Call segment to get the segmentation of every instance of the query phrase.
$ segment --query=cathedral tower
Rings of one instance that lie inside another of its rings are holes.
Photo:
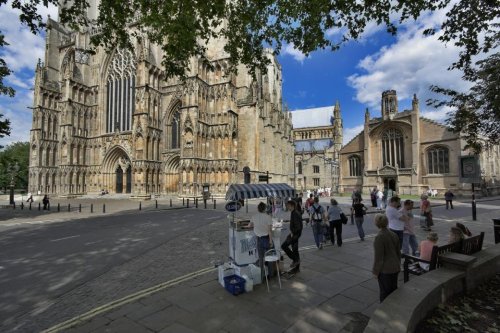
[[[397,95],[395,90],[387,90],[382,93],[382,97],[381,106],[382,116],[384,120],[392,119],[398,111],[398,104]]]

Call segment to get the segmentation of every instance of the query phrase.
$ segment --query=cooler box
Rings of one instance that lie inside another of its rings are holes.
[[[257,239],[253,231],[254,230],[243,230],[233,229],[231,226],[229,229],[229,257],[232,258],[237,265],[246,265],[255,263],[258,259],[257,243]]]

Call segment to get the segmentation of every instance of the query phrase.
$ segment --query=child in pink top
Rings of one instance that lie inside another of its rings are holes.
[[[430,232],[427,236],[427,240],[425,240],[421,241],[419,248],[420,254],[420,258],[429,261],[431,260],[432,250],[435,245],[437,245],[438,238],[438,234],[435,232]],[[419,263],[422,268],[426,270],[430,269],[429,268],[429,264],[423,263]]]

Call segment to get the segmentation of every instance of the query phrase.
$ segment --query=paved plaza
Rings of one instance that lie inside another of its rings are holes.
[[[75,280],[72,286],[53,294],[44,294],[42,289],[36,302],[14,311],[16,320],[2,316],[1,331],[106,332],[362,332],[378,303],[378,285],[371,273],[374,234],[373,214],[368,214],[365,222],[366,240],[360,243],[353,225],[344,226],[344,243],[342,247],[326,246],[322,251],[313,246],[312,228],[305,226],[301,240],[301,272],[289,280],[283,279],[281,290],[276,278],[272,279],[269,294],[264,284],[255,286],[253,292],[232,297],[218,282],[215,263],[227,257],[227,221],[221,203],[217,209],[182,208],[182,202],[174,202],[171,209],[169,199],[161,198],[157,209],[154,201],[142,204],[142,210],[138,211],[138,202],[107,199],[108,212],[97,217],[88,212],[37,212],[29,217],[19,215],[10,219],[6,210],[1,210],[0,237],[14,244],[15,235],[20,236],[36,227],[39,234],[47,233],[69,252],[75,246],[75,254],[69,255],[84,276],[97,265],[101,269],[89,275],[86,281]],[[492,198],[478,203],[478,220],[473,222],[470,217],[470,204],[457,202],[453,211],[446,211],[441,200],[434,200],[435,229],[440,235],[441,244],[446,243],[450,226],[457,221],[463,221],[475,233],[486,231],[485,247],[493,245],[492,224],[491,219],[498,217],[499,198]],[[78,242],[92,243],[92,236],[97,243],[108,232],[106,239],[113,239],[115,219],[119,219],[123,229],[131,228],[126,234],[115,235],[122,243],[122,247],[98,247],[98,243],[89,245],[96,252],[94,257],[79,258]],[[165,216],[174,213],[165,230],[153,216]],[[252,201],[248,206],[249,214],[244,207],[239,216],[251,215],[258,201]],[[0,283],[9,283],[7,271],[0,271]],[[69,230],[78,232],[78,238],[64,239]],[[0,266],[15,265],[4,255]],[[155,248],[140,248],[139,243],[155,243]],[[339,198],[342,207],[348,206],[349,198]],[[418,240],[424,239],[426,233],[418,228]],[[60,281],[72,275],[69,270],[61,274]],[[84,228],[95,226],[85,237]],[[171,233],[170,240],[164,243],[159,240],[167,237]],[[97,219],[108,220],[97,227]],[[95,258],[108,257],[108,261],[102,262]],[[64,221],[78,216],[82,220]],[[58,281],[55,270],[51,279]],[[27,298],[30,294],[23,290],[23,296]],[[198,230],[192,230],[193,225],[199,225]]]

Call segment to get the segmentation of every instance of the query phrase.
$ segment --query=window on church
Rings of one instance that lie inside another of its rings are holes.
[[[132,116],[135,110],[135,71],[136,67],[133,53],[129,50],[117,49],[112,61],[109,67],[106,90],[107,94],[106,115],[106,130],[108,133],[118,131],[118,132],[131,130]]]
[[[302,163],[300,160],[298,163],[298,168],[297,166],[298,170],[298,174],[302,174]]]
[[[320,184],[320,178],[313,178],[314,187],[315,186],[319,186]]]
[[[313,165],[313,173],[320,173],[320,169],[319,166],[315,165]]]
[[[178,109],[174,114],[172,120],[171,127],[172,129],[171,134],[171,147],[172,149],[176,149],[180,148],[180,114]]]
[[[440,174],[449,173],[449,152],[448,148],[444,147],[434,147],[436,148],[429,149],[427,153],[428,162],[428,174]]]
[[[361,176],[361,161],[359,157],[357,156],[352,156],[348,158],[349,164],[349,176],[354,177]]]
[[[398,130],[393,128],[384,132],[382,136],[382,145],[383,165],[389,165],[395,167],[404,168],[404,142],[402,133]]]

